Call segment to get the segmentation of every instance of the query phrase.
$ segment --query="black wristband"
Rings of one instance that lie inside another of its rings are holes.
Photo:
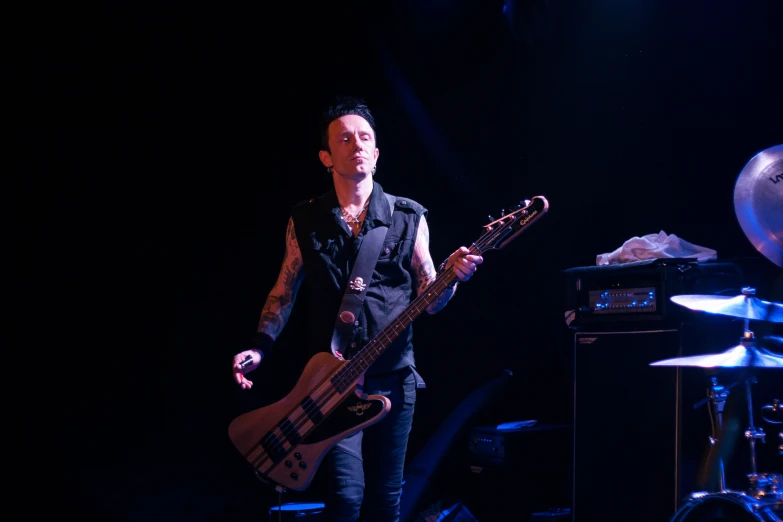
[[[263,332],[257,332],[252,336],[250,347],[259,351],[262,353],[263,358],[266,358],[271,352],[273,347],[274,341],[269,335]]]

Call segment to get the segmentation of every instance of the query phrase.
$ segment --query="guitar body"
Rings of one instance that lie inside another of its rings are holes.
[[[390,411],[391,403],[388,398],[378,395],[364,396],[357,391],[356,383],[336,385],[332,382],[334,376],[347,362],[325,352],[317,354],[310,359],[292,391],[277,402],[245,413],[235,418],[229,425],[229,438],[262,478],[289,489],[300,491],[308,487],[326,453],[340,440],[380,421]]]

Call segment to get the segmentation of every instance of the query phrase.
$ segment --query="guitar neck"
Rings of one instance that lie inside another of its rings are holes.
[[[452,267],[439,274],[433,282],[428,285],[423,293],[417,296],[405,310],[391,323],[366,345],[336,374],[334,379],[335,383],[344,383],[345,388],[352,385],[402,332],[435,301],[438,297],[457,277]],[[470,246],[470,254],[479,255],[479,250],[474,246]]]

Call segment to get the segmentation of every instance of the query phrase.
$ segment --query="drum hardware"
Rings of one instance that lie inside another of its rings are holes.
[[[770,500],[777,503],[783,508],[783,475],[777,474],[763,473],[749,476],[750,484],[749,494],[753,497],[759,500]]]
[[[718,384],[716,377],[711,377],[711,386],[708,388],[707,397],[694,405],[694,410],[706,403],[712,406],[709,408],[712,421],[712,434],[709,438],[711,452],[717,451],[718,442],[723,433],[723,413],[726,400],[729,394],[729,389],[738,384],[735,383],[727,387]],[[717,456],[718,482],[718,491],[726,491],[724,462],[718,451]]]
[[[756,376],[745,374],[746,378],[727,387],[718,384],[717,378],[712,378],[707,398],[697,403],[695,408],[709,401],[713,424],[710,453],[718,473],[718,493],[692,493],[691,498],[678,512],[671,522],[685,521],[692,515],[696,515],[699,522],[716,518],[702,518],[706,515],[722,516],[721,520],[745,520],[738,518],[741,513],[754,518],[748,519],[763,522],[782,522],[778,514],[783,508],[783,498],[780,491],[783,478],[776,474],[759,474],[757,470],[756,451],[757,440],[765,442],[766,435],[762,427],[755,427],[753,411],[751,384],[757,382]],[[734,297],[683,295],[671,297],[672,302],[696,310],[743,318],[746,325],[739,344],[723,352],[719,353],[669,359],[652,362],[649,366],[679,366],[709,368],[748,368],[751,373],[756,368],[772,368],[783,369],[783,356],[760,346],[754,333],[749,328],[749,320],[763,320],[783,323],[783,306],[757,299],[753,288],[745,287],[741,296]],[[743,433],[750,446],[750,460],[749,487],[747,492],[735,492],[726,488],[724,465],[721,452],[716,450],[718,446],[728,444],[719,438],[725,436],[723,413],[729,390],[740,382],[744,382],[748,413],[748,427]],[[762,407],[762,419],[767,420],[766,414],[776,412],[781,408],[778,400],[772,405]],[[772,337],[761,341],[780,342],[778,338]],[[737,512],[727,517],[728,509],[733,509]]]
[[[779,399],[774,399],[772,405],[766,405],[762,407],[762,417],[764,421],[773,424],[783,424],[783,406],[781,404]],[[776,420],[767,416],[770,414],[776,414],[780,420]]]
[[[744,436],[749,443],[750,451],[750,467],[751,473],[747,475],[750,485],[750,494],[755,498],[762,498],[769,494],[768,489],[770,485],[769,477],[765,475],[759,475],[757,470],[756,449],[756,441],[760,440],[763,444],[766,440],[766,434],[762,427],[755,427],[754,422],[751,385],[757,383],[756,377],[752,376],[744,380],[746,395],[749,427],[744,432]],[[728,389],[739,383],[735,383],[727,388],[717,384],[717,380],[714,376],[711,380],[712,384],[709,391],[710,403],[715,405],[715,420],[713,424],[713,436],[709,439],[713,447],[720,441],[716,436],[716,428],[719,435],[723,435],[723,408],[728,395]],[[719,455],[717,459],[719,491],[726,491],[725,474],[723,460]]]
[[[760,351],[755,354],[755,339],[750,331],[746,331],[742,343],[726,352],[710,355],[669,359],[653,362],[650,366],[690,366],[710,368],[718,367],[729,368],[745,367],[749,368],[762,367],[783,368],[783,358],[778,359],[773,353],[769,359],[764,358],[768,355]],[[765,442],[766,434],[762,427],[754,427],[754,422],[751,384],[757,382],[755,375],[744,379],[748,412],[748,426],[743,435],[749,441],[751,472],[748,476],[751,483],[751,491],[754,497],[766,495],[766,485],[757,472],[756,451],[756,441]],[[707,402],[715,407],[711,409],[713,417],[713,433],[710,439],[712,452],[718,444],[723,433],[723,409],[730,390],[737,382],[726,388],[718,384],[717,379],[713,377],[708,392],[708,397],[695,405],[697,407]],[[719,453],[717,459],[719,491],[726,491],[723,461]]]
[[[756,439],[765,442],[766,434],[762,427],[757,428],[754,426],[751,384],[757,382],[755,377],[750,377],[744,381],[749,415],[749,427],[744,433],[745,438],[750,442],[750,456],[751,472],[748,476],[754,496],[764,496],[767,485],[767,479],[757,473],[756,450]],[[712,419],[712,434],[709,438],[711,450],[715,452],[724,432],[723,419],[724,406],[729,394],[729,390],[741,382],[736,382],[727,387],[718,384],[716,377],[711,377],[711,385],[708,390],[708,397],[696,404],[694,408],[709,402]],[[727,490],[725,478],[725,472],[723,459],[719,451],[715,460],[718,471],[718,491],[722,492]]]
[[[783,424],[783,406],[781,404],[779,399],[774,399],[772,404],[763,406],[761,415],[764,421],[771,424]],[[779,443],[778,449],[781,456],[783,456],[783,431],[778,433]],[[776,420],[767,416],[771,414],[776,414],[779,420]]]
[[[766,435],[762,427],[757,428],[754,427],[753,407],[750,388],[750,379],[746,381],[746,392],[748,408],[748,416],[749,428],[744,432],[745,438],[749,441],[750,447],[750,452],[751,472],[748,476],[750,483],[752,497],[757,498],[764,495],[764,491],[759,489],[760,483],[764,482],[757,472],[756,451],[756,441],[760,439],[762,443],[765,442]],[[753,381],[756,382],[754,377]]]

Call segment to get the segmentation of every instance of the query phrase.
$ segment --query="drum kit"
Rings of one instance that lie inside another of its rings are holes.
[[[727,513],[743,511],[748,519],[766,522],[779,522],[783,513],[783,475],[775,473],[759,473],[757,469],[756,454],[757,441],[765,442],[766,434],[762,428],[754,425],[754,409],[750,385],[757,382],[756,370],[783,369],[783,355],[774,352],[766,346],[778,343],[783,349],[783,339],[771,336],[758,339],[749,327],[750,320],[783,323],[783,305],[759,299],[755,295],[755,289],[747,287],[742,289],[742,295],[735,297],[704,295],[682,295],[670,297],[672,301],[689,309],[715,314],[744,318],[745,327],[739,344],[719,353],[666,359],[650,363],[651,366],[668,366],[728,369],[745,368],[745,377],[741,382],[745,387],[745,398],[747,402],[748,427],[743,433],[750,446],[750,470],[747,488],[741,491],[730,490],[726,484],[724,465],[720,443],[726,435],[723,419],[724,407],[731,388],[738,383],[725,386],[719,383],[717,377],[711,377],[707,397],[703,402],[709,402],[712,419],[713,432],[709,438],[711,452],[718,457],[712,459],[713,465],[717,470],[718,491],[693,493],[688,501],[680,509],[671,522],[680,522],[691,519],[698,520],[713,520],[701,518],[697,514],[718,511]],[[783,409],[776,398],[771,405],[765,405],[762,409],[762,419],[771,424],[781,424],[780,413]],[[746,520],[738,517],[730,517],[726,520]],[[783,430],[778,436],[783,442]],[[779,449],[783,456],[783,448]]]
[[[670,366],[718,369],[744,369],[744,379],[740,382],[725,386],[719,383],[717,377],[711,377],[707,397],[703,402],[709,402],[712,419],[713,432],[709,438],[711,452],[718,457],[711,460],[717,471],[717,492],[695,492],[680,509],[671,522],[682,522],[688,520],[713,520],[698,517],[697,513],[711,513],[716,510],[726,513],[744,511],[749,520],[756,520],[764,522],[780,522],[783,514],[783,474],[757,472],[756,447],[757,441],[765,442],[766,434],[763,428],[754,425],[754,408],[752,400],[751,385],[757,382],[757,370],[782,370],[779,378],[783,378],[783,355],[773,351],[767,346],[778,345],[783,349],[783,338],[771,336],[758,339],[748,325],[751,320],[783,323],[783,304],[761,300],[755,296],[755,289],[747,287],[742,289],[742,295],[731,297],[707,295],[682,295],[670,297],[673,302],[690,309],[715,314],[744,318],[745,327],[739,344],[719,353],[674,358],[651,362],[650,366]],[[743,433],[750,446],[750,471],[746,490],[737,491],[727,488],[724,466],[720,442],[727,435],[723,420],[724,407],[731,388],[740,383],[744,384],[749,426]],[[776,398],[771,404],[762,407],[762,419],[771,424],[783,424],[781,413],[783,408]],[[743,518],[729,517],[725,520],[746,520]],[[777,435],[783,442],[783,430]],[[778,450],[783,457],[783,445]]]
[[[778,383],[783,383],[783,355],[771,347],[783,352],[783,338],[771,335],[757,337],[750,327],[750,321],[759,321],[765,324],[783,323],[783,304],[759,299],[754,288],[746,287],[735,297],[708,295],[678,295],[670,298],[674,303],[694,311],[744,319],[744,330],[738,344],[718,353],[668,359],[652,362],[649,366],[670,366],[703,368],[715,371],[740,369],[743,379],[728,386],[721,385],[715,376],[711,377],[706,398],[702,402],[710,405],[712,433],[709,439],[709,466],[717,476],[717,491],[694,492],[680,507],[669,522],[733,520],[740,521],[781,522],[783,514],[783,473],[758,473],[756,458],[756,441],[766,442],[763,428],[755,426],[751,387],[757,380],[758,375],[770,371]],[[747,163],[735,185],[734,202],[738,220],[745,234],[757,250],[775,264],[783,269],[783,150],[783,144],[760,152]],[[727,487],[724,466],[725,448],[721,448],[721,441],[728,433],[723,421],[724,406],[731,388],[737,384],[743,384],[747,404],[748,426],[743,435],[749,444],[750,466],[746,487],[739,491]],[[783,406],[777,398],[761,408],[761,419],[770,424],[783,425]],[[783,459],[783,431],[779,431],[778,453]]]

